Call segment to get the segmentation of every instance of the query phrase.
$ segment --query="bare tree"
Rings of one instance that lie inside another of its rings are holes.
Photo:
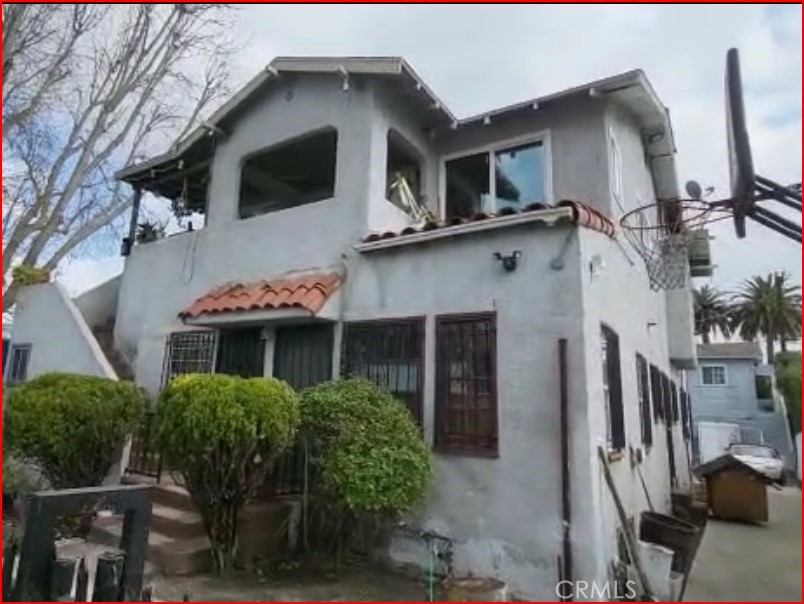
[[[226,93],[227,63],[232,47],[226,34],[226,7],[205,4],[73,5],[3,5],[3,310],[13,306],[17,287],[8,276],[13,266],[23,264],[51,271],[78,246],[116,219],[130,206],[132,194],[110,176],[120,167],[142,159],[148,153],[187,133],[205,112]]]

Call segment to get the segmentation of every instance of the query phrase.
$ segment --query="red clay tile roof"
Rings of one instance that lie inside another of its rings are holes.
[[[295,308],[305,309],[314,314],[320,310],[331,295],[341,283],[341,275],[337,273],[309,273],[249,283],[233,282],[216,288],[198,299],[191,305],[179,313],[180,319],[196,318],[201,315],[254,310],[265,310]]]
[[[524,207],[521,211],[508,207],[496,213],[490,214],[479,211],[470,218],[454,218],[438,222],[429,222],[419,226],[413,226],[407,227],[398,232],[391,231],[371,233],[362,240],[366,243],[424,232],[493,218],[537,212],[555,207],[566,207],[572,209],[572,224],[601,232],[612,238],[615,236],[616,228],[614,222],[605,215],[594,208],[581,202],[570,200],[562,200],[555,206],[551,206],[541,203],[533,203]]]

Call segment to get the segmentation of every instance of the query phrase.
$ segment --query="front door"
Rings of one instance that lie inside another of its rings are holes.
[[[277,328],[274,356],[274,377],[284,380],[295,389],[299,390],[332,379],[333,351],[334,333],[332,324],[317,324],[313,325],[287,326]]]
[[[264,376],[265,344],[261,328],[248,328],[246,329],[229,329],[221,330],[219,336],[215,372],[219,373],[239,376],[247,378]]]

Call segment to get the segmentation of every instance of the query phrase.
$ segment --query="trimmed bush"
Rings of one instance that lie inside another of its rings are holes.
[[[134,384],[97,377],[64,373],[47,373],[18,386],[6,394],[4,425],[5,444],[9,452],[36,465],[54,489],[97,486],[101,484],[115,463],[119,461],[125,442],[137,425],[143,409],[143,398]]]
[[[383,528],[398,520],[422,501],[426,494],[431,475],[431,459],[419,428],[403,404],[370,382],[358,378],[320,384],[304,392],[302,396],[302,436],[312,452],[311,471],[314,477],[313,506],[316,546],[337,554],[354,545],[354,538],[380,538]]]
[[[162,393],[156,412],[156,436],[159,447],[169,466],[179,475],[201,514],[212,545],[214,569],[219,572],[232,567],[237,553],[237,530],[239,514],[263,480],[272,460],[286,449],[294,440],[299,418],[298,396],[287,384],[275,379],[254,378],[248,379],[220,374],[196,374],[176,377]]]

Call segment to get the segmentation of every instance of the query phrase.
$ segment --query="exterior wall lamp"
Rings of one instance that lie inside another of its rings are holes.
[[[494,258],[501,263],[506,272],[511,272],[515,271],[518,265],[518,261],[522,254],[518,249],[508,255],[504,255],[499,252],[494,252]]]

